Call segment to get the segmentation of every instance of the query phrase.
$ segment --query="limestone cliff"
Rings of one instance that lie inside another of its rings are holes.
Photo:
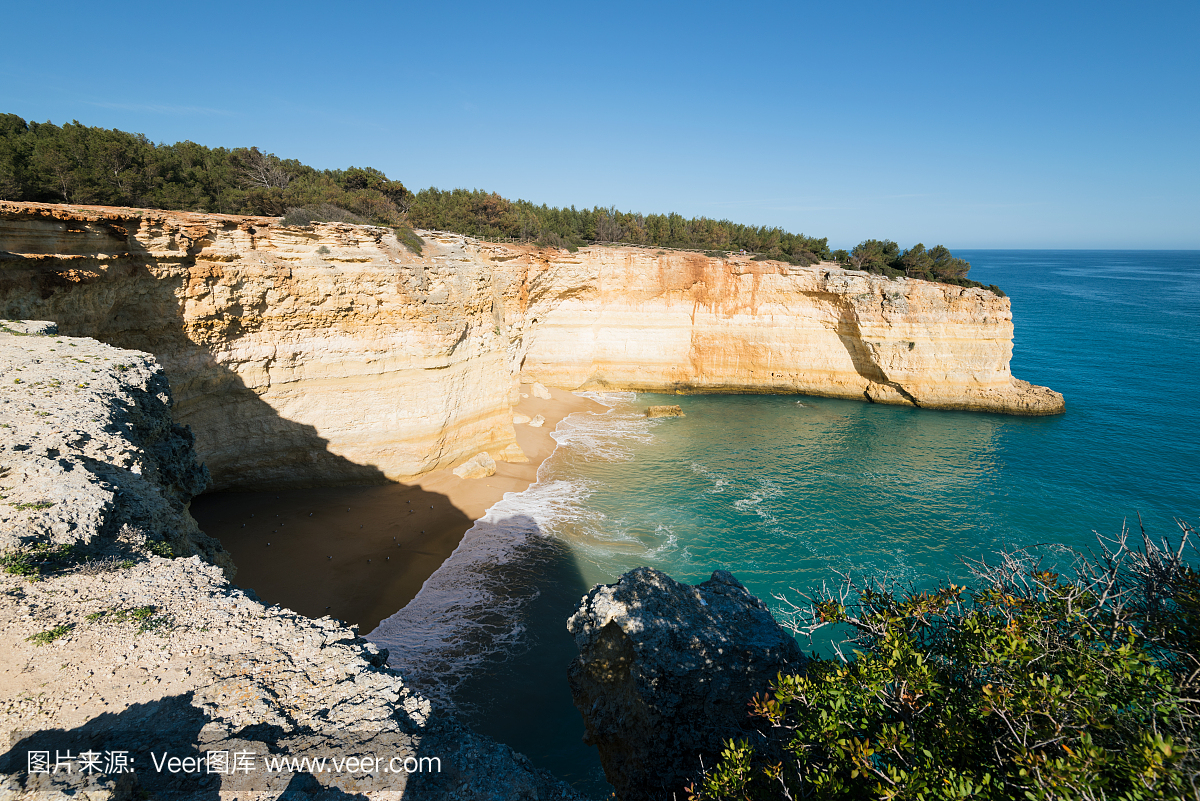
[[[605,387],[674,392],[798,392],[940,408],[1042,414],[1062,411],[1062,395],[1014,379],[1009,372],[1013,330],[1009,301],[982,290],[871,276],[824,264],[806,268],[736,257],[713,259],[690,253],[595,247],[571,254],[556,249],[486,244],[458,235],[426,232],[422,256],[407,250],[389,229],[334,223],[289,228],[274,219],[173,212],[0,202],[0,314],[54,320],[64,333],[152,352],[172,378],[178,421],[191,426],[216,488],[402,479],[459,463],[481,451],[513,453],[512,394],[517,376],[568,389]]]
[[[939,408],[1041,414],[1063,411],[1062,395],[1015,379],[1009,373],[1013,331],[1010,302],[988,291],[908,279],[890,279],[823,264],[805,268],[738,257],[715,259],[692,253],[675,252],[658,256],[642,250],[594,248],[573,257],[560,256],[539,266],[531,283],[531,303],[538,324],[530,329],[523,370],[530,376],[554,386],[656,391],[801,393]]]
[[[0,322],[0,449],[0,552],[34,541],[46,546],[68,546],[78,553],[117,555],[112,546],[120,540],[124,548],[148,548],[181,556],[195,554],[233,574],[232,561],[218,542],[201,532],[186,508],[194,496],[204,491],[210,478],[193,451],[191,432],[172,422],[170,386],[160,366],[145,353],[120,350],[91,340],[58,336],[52,323]]]

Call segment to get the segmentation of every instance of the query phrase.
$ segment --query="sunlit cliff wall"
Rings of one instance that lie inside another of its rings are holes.
[[[577,252],[487,244],[454,234],[426,233],[423,255],[412,254],[389,229],[333,223],[287,228],[274,219],[157,211],[0,202],[0,313],[12,318],[55,320],[61,332],[155,353],[172,382],[176,420],[194,428],[197,451],[212,473],[214,486],[274,486],[401,479],[455,464],[484,449],[496,454],[515,443],[510,408],[518,376],[569,389],[601,387],[665,391],[800,392],[924,406],[1035,414],[1062,411],[1061,395],[1011,378],[1012,319],[1008,301],[983,290],[869,276],[824,264],[811,268],[676,252],[657,255],[635,248],[590,248]]]

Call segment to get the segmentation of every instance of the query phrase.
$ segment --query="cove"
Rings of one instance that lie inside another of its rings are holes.
[[[499,566],[484,572],[463,548],[430,579],[441,604],[470,600],[505,612],[509,627],[461,626],[471,614],[447,617],[436,646],[406,653],[401,639],[403,612],[373,637],[393,650],[393,663],[433,694],[452,686],[454,701],[478,729],[514,747],[583,788],[603,792],[593,750],[581,743],[582,725],[565,689],[564,670],[575,652],[563,624],[586,588],[644,563],[691,584],[707,579],[713,569],[728,569],[778,611],[773,595],[836,579],[836,570],[883,575],[920,586],[965,577],[961,558],[982,559],[1000,548],[1049,543],[1083,550],[1140,516],[1150,534],[1171,535],[1175,517],[1197,520],[1200,485],[1194,467],[1200,420],[1194,405],[1178,402],[1177,366],[1200,364],[1200,253],[979,251],[967,255],[984,281],[1000,284],[1012,297],[1017,329],[1013,371],[1064,391],[1068,412],[1057,417],[1015,417],[969,412],[942,412],[802,396],[671,396],[627,393],[598,396],[612,411],[566,419],[555,433],[560,448],[541,468],[537,485],[494,506],[484,524],[514,543]],[[645,420],[644,406],[678,402],[688,415],[683,419]],[[419,596],[415,605],[424,620],[438,611]]]

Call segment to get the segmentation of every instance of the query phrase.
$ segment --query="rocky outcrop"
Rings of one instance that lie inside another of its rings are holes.
[[[646,409],[644,414],[648,418],[681,417],[686,416],[682,409],[679,405],[661,405],[659,406],[651,406]]]
[[[687,796],[683,788],[704,765],[714,765],[726,739],[743,735],[751,696],[766,691],[780,670],[803,668],[804,657],[793,637],[778,626],[765,605],[726,571],[715,571],[709,581],[695,586],[684,585],[651,568],[638,568],[625,574],[617,584],[597,586],[585,597],[567,625],[580,652],[568,672],[574,703],[584,717],[588,741],[598,747],[606,776],[621,801],[645,801]]]
[[[31,543],[47,546],[70,546],[76,554],[116,554],[120,547],[150,548],[180,556],[196,554],[232,573],[232,562],[218,542],[201,532],[187,510],[192,497],[206,490],[209,474],[196,458],[191,431],[173,422],[171,389],[161,368],[148,354],[114,348],[89,339],[59,336],[53,323],[25,321],[0,322],[0,433],[0,550],[9,550]]]
[[[0,564],[0,727],[6,734],[0,753],[0,797],[16,799],[178,797],[278,798],[285,791],[400,799],[576,799],[574,792],[512,750],[469,731],[406,688],[398,672],[386,668],[387,655],[336,620],[309,618],[261,603],[252,592],[232,588],[220,566],[231,567],[219,545],[199,532],[186,509],[191,495],[203,489],[207,475],[196,459],[188,432],[171,421],[169,389],[160,366],[149,355],[53,333],[53,327],[9,321],[0,332]],[[231,774],[173,773],[154,769],[151,753],[193,757],[197,750],[249,754],[251,771]],[[358,770],[267,770],[266,758],[355,758]],[[30,751],[70,755],[71,772],[30,773]],[[130,773],[114,772],[104,752],[126,752]],[[87,749],[103,756],[90,773],[81,773],[80,756]],[[382,757],[384,769],[364,770],[362,757]]]
[[[828,264],[802,268],[776,262],[597,245],[572,254],[555,249],[490,244],[455,235],[426,231],[423,255],[409,252],[389,229],[331,222],[290,228],[273,219],[176,212],[0,202],[0,314],[56,321],[61,332],[153,353],[172,378],[178,422],[191,426],[214,488],[367,482],[406,478],[459,463],[481,450],[496,456],[515,444],[511,406],[519,378],[534,385],[671,392],[797,392],[939,408],[1042,414],[1062,411],[1062,396],[1014,379],[1009,372],[1013,330],[1009,301],[988,291],[856,273]]]
[[[453,474],[463,479],[483,478],[496,474],[496,462],[484,451],[453,470]]]

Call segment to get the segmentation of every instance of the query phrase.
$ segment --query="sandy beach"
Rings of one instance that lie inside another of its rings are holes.
[[[282,605],[310,617],[330,616],[358,626],[361,634],[371,631],[380,620],[396,612],[417,594],[425,580],[450,556],[472,524],[507,492],[520,492],[536,480],[538,467],[557,447],[551,435],[558,423],[573,412],[604,412],[606,407],[564,390],[551,389],[551,400],[533,398],[529,385],[521,385],[522,397],[514,413],[545,417],[545,425],[538,429],[522,423],[516,426],[517,442],[531,461],[525,464],[498,462],[495,476],[477,479],[460,479],[449,470],[436,470],[411,483],[262,492],[220,492],[195,498],[190,509],[204,531],[222,541],[238,568],[234,584],[251,589],[267,603]]]

